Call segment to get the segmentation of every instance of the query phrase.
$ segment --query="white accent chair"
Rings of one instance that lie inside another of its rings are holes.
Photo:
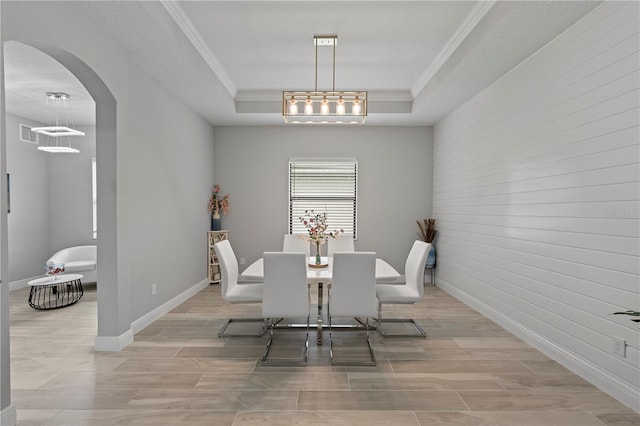
[[[353,235],[349,234],[341,234],[336,238],[328,238],[327,243],[327,256],[332,258],[335,252],[355,252],[355,246],[354,242]]]
[[[84,276],[82,279],[83,283],[93,282],[97,282],[97,245],[86,245],[84,246],[75,246],[66,248],[59,251],[50,257],[47,263],[64,264],[65,273],[80,273]]]
[[[307,361],[308,342],[310,321],[310,297],[307,282],[306,258],[303,253],[265,252],[263,256],[264,266],[264,281],[262,311],[263,318],[270,322],[270,336],[261,363],[265,365],[306,365]],[[306,317],[307,330],[303,355],[300,359],[283,358],[277,359],[268,357],[273,342],[275,325],[283,319],[283,318]]]
[[[310,243],[299,234],[285,234],[283,244],[283,252],[291,253],[296,252],[300,252],[305,253],[306,258],[310,256]]]
[[[328,314],[330,337],[330,352],[332,365],[354,365],[375,366],[376,362],[374,353],[369,340],[369,318],[375,317],[377,313],[376,286],[375,270],[376,266],[376,252],[335,252],[333,258],[333,271],[331,287],[329,291]],[[336,316],[366,318],[364,324],[366,335],[366,340],[371,358],[363,361],[357,360],[334,360],[333,348],[332,321]]]
[[[221,294],[224,300],[231,303],[262,303],[263,284],[254,282],[243,284],[238,284],[238,265],[236,257],[229,241],[225,240],[215,243],[214,248],[219,260],[221,271]],[[229,319],[218,333],[218,337],[233,337],[246,336],[261,337],[266,331],[266,322],[261,318],[243,318],[239,319]],[[262,329],[257,333],[224,333],[232,322],[262,322]]]
[[[376,293],[378,300],[378,332],[385,337],[426,337],[426,333],[414,319],[385,319],[383,322],[382,313],[382,304],[413,304],[422,300],[424,289],[424,273],[426,260],[430,249],[430,244],[420,240],[416,240],[413,245],[405,263],[405,275],[400,279],[392,283],[378,283],[376,286]],[[417,329],[418,334],[389,334],[384,332],[383,327],[383,323],[393,322],[410,323]]]

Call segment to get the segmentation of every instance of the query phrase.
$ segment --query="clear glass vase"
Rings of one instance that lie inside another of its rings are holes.
[[[316,242],[316,249],[315,264],[320,266],[321,262],[320,243]]]

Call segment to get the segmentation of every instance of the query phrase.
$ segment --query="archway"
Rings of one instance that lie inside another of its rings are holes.
[[[97,334],[95,350],[120,350],[132,340],[132,334],[128,324],[122,320],[117,273],[117,214],[116,207],[117,185],[116,177],[117,103],[114,96],[101,78],[82,60],[66,51],[46,43],[27,40],[15,40],[39,50],[57,60],[75,76],[86,89],[95,101],[96,134],[97,187],[98,195],[98,227],[100,234],[98,241],[98,307],[97,311],[98,321]],[[3,146],[7,145],[3,135]],[[8,237],[3,235],[3,240]]]

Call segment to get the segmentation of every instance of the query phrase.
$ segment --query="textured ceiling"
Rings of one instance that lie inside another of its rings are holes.
[[[314,34],[337,34],[339,39],[336,51],[336,90],[369,90],[370,110],[366,125],[431,125],[524,60],[599,4],[595,1],[368,1],[197,1],[173,2],[125,1],[75,2],[73,6],[109,33],[130,53],[133,61],[214,125],[282,124],[280,101],[281,90],[311,90],[314,86]],[[7,112],[41,121],[45,90],[65,91],[71,94],[76,123],[83,124],[93,120],[91,99],[73,77],[56,62],[31,48],[15,43],[8,43],[5,50]],[[331,89],[331,48],[320,48],[318,62],[318,89]]]

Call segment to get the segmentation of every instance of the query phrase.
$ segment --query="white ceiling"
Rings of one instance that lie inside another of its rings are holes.
[[[369,114],[366,125],[431,125],[531,55],[599,4],[595,1],[300,1],[121,1],[75,2],[74,7],[104,29],[127,50],[138,65],[214,125],[279,125],[283,123],[280,111],[281,91],[286,90],[313,90],[315,55],[313,40],[315,34],[338,34],[336,54],[336,90],[369,90]],[[72,95],[70,102],[76,124],[90,124],[94,121],[93,101],[76,79],[57,62],[32,48],[14,42],[5,44],[6,107],[9,113],[41,121],[46,115],[45,91],[63,91]],[[320,48],[318,63],[318,89],[331,89],[331,48]]]

